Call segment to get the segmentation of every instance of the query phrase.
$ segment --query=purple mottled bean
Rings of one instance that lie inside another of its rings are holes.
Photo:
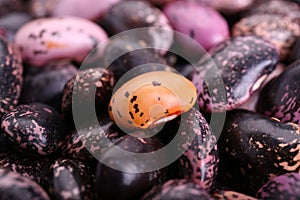
[[[276,78],[269,82],[262,90],[258,100],[257,107],[258,112],[270,117],[274,117],[278,119],[283,122],[292,122],[296,124],[300,125],[300,94],[299,96],[300,88],[300,83],[299,79],[300,71],[300,61],[298,60],[289,65],[284,72]]]
[[[269,181],[259,189],[256,195],[257,198],[263,200],[271,199],[274,200],[296,199],[300,199],[300,174],[297,172],[293,173],[288,173],[274,178]]]
[[[163,10],[175,30],[180,32],[189,36],[200,44],[203,48],[207,50],[223,41],[229,37],[229,30],[228,25],[225,19],[216,11],[212,8],[207,6],[191,2],[181,1],[174,1],[176,2],[169,3]],[[193,48],[192,44],[185,44],[189,42],[189,41],[181,37],[179,39],[180,44],[188,51],[193,52]]]

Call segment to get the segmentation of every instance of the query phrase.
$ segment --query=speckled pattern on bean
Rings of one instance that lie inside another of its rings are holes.
[[[218,160],[219,162],[217,147],[217,142],[216,137],[212,134],[209,126],[207,122],[201,113],[194,108],[193,108],[188,112],[182,115],[183,120],[181,121],[180,128],[178,131],[184,137],[187,132],[191,132],[193,131],[196,135],[191,144],[184,143],[183,146],[188,147],[187,151],[179,158],[179,166],[178,170],[187,180],[191,180],[200,186],[208,190],[214,184],[216,177],[218,169]]]
[[[85,164],[79,161],[68,159],[59,158],[52,164],[51,169],[50,182],[50,190],[53,197],[57,199],[71,200],[75,199],[79,199],[86,200],[95,199],[94,183],[93,174],[90,168]]]
[[[278,55],[274,46],[263,39],[253,36],[246,36],[244,37],[234,37],[219,45],[211,50],[211,56],[207,55],[202,58],[196,68],[196,71],[193,77],[193,82],[197,88],[198,100],[201,109],[205,111],[212,111],[225,110],[223,109],[230,110],[236,108],[247,100],[261,85],[268,75],[273,71],[278,60]],[[218,75],[222,78],[223,83],[219,81]],[[212,91],[208,91],[207,83],[208,84]],[[222,94],[221,90],[225,90],[226,94]],[[208,80],[209,82],[204,83],[204,80]],[[220,71],[215,71],[216,68]]]
[[[20,174],[3,169],[0,169],[0,199],[7,200],[12,199],[33,200],[33,199],[38,200],[50,200],[49,196],[47,194],[39,185],[25,177],[20,175]]]
[[[300,82],[299,78],[300,72],[300,61],[296,61],[288,66],[284,72],[279,76],[267,84],[262,90],[258,100],[257,107],[257,111],[267,116],[274,117],[278,119],[283,122],[292,122],[300,125],[300,94],[299,96],[300,88]]]
[[[218,145],[220,157],[219,168],[219,173],[218,180],[222,183],[234,190],[253,196],[259,188],[269,180],[276,176],[287,173],[300,171],[300,130],[299,126],[292,124],[280,123],[275,119],[271,120],[270,118],[254,112],[243,110],[233,110],[227,114],[227,116],[224,128],[218,141]]]
[[[65,84],[63,97],[62,102],[62,112],[64,116],[68,118],[72,118],[72,107],[73,95],[77,95],[80,94],[80,98],[76,98],[78,99],[77,103],[78,103],[77,107],[82,106],[83,110],[87,103],[90,103],[90,99],[86,97],[95,96],[95,106],[97,110],[107,110],[108,103],[112,93],[113,88],[115,84],[115,79],[114,75],[110,70],[97,67],[98,68],[93,68],[79,71],[77,75],[73,77]],[[93,85],[96,86],[96,93],[91,95],[91,88]]]
[[[28,105],[24,104],[19,106],[15,109],[3,116],[1,123],[1,129],[9,138],[12,141],[17,145],[19,150],[22,150],[25,154],[28,153],[34,155],[48,155],[56,151],[63,132],[62,123],[59,113],[53,108],[49,106],[37,103],[33,103]]]
[[[296,39],[300,34],[300,25],[287,16],[283,16],[272,14],[256,14],[246,17],[242,18],[239,22],[236,23],[232,29],[232,36],[255,35],[263,38],[269,41],[275,45],[280,55],[280,61],[288,58],[296,41]]]
[[[295,199],[300,199],[300,174],[297,172],[293,173],[290,173],[279,176],[274,178],[261,187],[255,196],[259,199],[265,200],[266,199],[278,200]]]
[[[102,28],[95,23],[82,18],[69,16],[67,17],[63,17],[41,18],[33,20],[23,25],[17,32],[15,36],[15,43],[18,45],[22,55],[23,61],[33,66],[41,67],[55,60],[67,59],[81,63],[92,50],[101,42],[107,39],[107,35]]]
[[[108,116],[104,117],[100,118],[100,124],[92,125],[84,129],[78,130],[79,131],[74,131],[66,136],[66,138],[62,141],[60,145],[62,149],[62,154],[64,157],[73,158],[85,162],[90,162],[90,161],[94,162],[95,160],[94,156],[96,155],[100,156],[103,149],[111,145],[103,140],[103,136],[113,142],[124,134],[119,131],[114,123],[110,120]]]
[[[19,173],[21,175],[37,183],[43,187],[47,192],[49,186],[48,183],[48,171],[50,167],[50,159],[46,158],[32,158],[20,155],[9,155],[2,159],[0,159],[0,168],[11,170],[13,172]]]
[[[0,37],[0,116],[1,118],[4,114],[13,109],[18,105],[18,101],[21,94],[21,90],[23,83],[23,68],[21,56],[17,48],[12,44],[7,42]]]
[[[291,1],[279,0],[270,0],[268,1],[256,1],[254,5],[246,12],[246,16],[258,14],[273,14],[290,17],[294,21],[299,23],[300,21],[300,6],[296,3]]]
[[[115,92],[112,97],[108,108],[110,116],[116,123],[120,127],[127,130],[140,129],[145,129],[149,127],[154,127],[159,125],[174,118],[182,113],[186,112],[192,108],[196,101],[196,89],[191,81],[180,75],[181,74],[165,71],[153,71],[137,76],[125,83],[117,90]]]

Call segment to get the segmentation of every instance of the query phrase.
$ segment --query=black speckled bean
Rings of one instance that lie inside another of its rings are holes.
[[[273,200],[300,199],[300,174],[297,172],[293,173],[290,173],[286,174],[276,177],[269,181],[263,186],[260,188],[256,195],[257,198],[263,200],[271,199]]]
[[[117,127],[109,118],[110,117],[106,116],[99,119],[99,124],[94,125],[78,130],[73,131],[71,134],[67,135],[65,139],[60,144],[62,151],[62,156],[66,158],[71,158],[79,160],[85,163],[93,163],[97,162],[93,155],[101,155],[102,149],[110,145],[103,141],[103,137],[110,139],[111,142],[114,142],[118,138],[124,134]]]
[[[3,169],[0,169],[0,199],[5,200],[13,200],[11,199],[18,200],[34,200],[32,199],[39,200],[50,200],[49,196],[47,194],[39,185],[25,177],[20,175],[20,174]]]
[[[1,123],[1,129],[17,147],[25,153],[36,155],[45,156],[53,153],[57,150],[58,144],[64,133],[61,119],[59,113],[53,108],[49,106],[37,103],[34,103],[26,105],[24,104],[19,106],[15,109],[3,116]]]
[[[62,100],[64,87],[67,81],[77,74],[77,69],[74,65],[70,64],[60,64],[56,65],[51,65],[41,68],[35,68],[33,69],[28,67],[25,74],[23,87],[20,100],[21,104],[24,104],[36,102],[44,103],[52,106],[59,110],[61,109],[61,102]]]
[[[92,171],[84,164],[80,162],[75,160],[65,159],[60,158],[55,161],[52,165],[50,171],[50,192],[54,199],[75,200],[88,200],[95,199],[94,183],[94,179]]]
[[[0,160],[0,167],[6,169],[8,169],[14,172],[18,173],[27,178],[39,184],[40,185],[48,192],[48,174],[50,167],[50,160],[47,158],[35,158],[27,157],[20,155],[10,155]]]
[[[178,179],[178,180],[174,179],[167,182],[166,182],[162,185],[155,186],[148,192],[142,197],[142,200],[184,200],[182,199],[189,200],[212,200],[213,198],[202,188],[198,185],[192,182],[182,179],[183,180]]]
[[[210,190],[210,187],[213,185],[216,178],[218,167],[217,167],[219,159],[218,160],[217,142],[216,137],[212,134],[209,126],[202,114],[193,107],[190,111],[182,115],[183,119],[180,123],[180,127],[179,131],[185,138],[185,134],[194,131],[196,135],[189,147],[179,159],[178,162],[179,167],[178,167],[177,171],[182,174],[185,179],[190,180],[194,182],[206,190]]]
[[[218,142],[220,159],[218,181],[233,190],[239,192],[254,196],[258,189],[269,180],[275,176],[292,172],[298,172],[300,168],[300,127],[294,124],[288,124],[280,122],[274,119],[273,120],[257,113],[244,110],[233,110],[227,114],[225,125]]]
[[[16,47],[12,44],[7,42],[0,37],[0,118],[6,113],[14,108],[18,104],[18,100],[21,94],[21,91],[23,80],[22,76],[23,72],[23,67],[21,57],[19,52]]]
[[[206,56],[202,58],[197,66],[196,71],[193,77],[193,82],[197,89],[198,97],[198,101],[201,109],[211,112],[212,108],[219,111],[223,105],[227,111],[238,107],[248,99],[262,84],[269,74],[273,71],[278,60],[278,55],[274,46],[262,39],[254,36],[246,36],[244,37],[234,37],[220,44],[211,51],[211,56]],[[220,76],[222,77],[223,83],[218,82],[218,74],[213,67],[219,69]],[[213,91],[208,91],[207,83],[202,80],[206,79],[210,81],[209,86]],[[226,92],[226,97],[219,91],[222,87],[224,82],[223,90]],[[211,92],[214,94],[209,94]]]
[[[278,119],[283,122],[292,122],[300,125],[300,81],[299,77],[300,73],[300,60],[293,63],[287,67],[285,71],[279,76],[271,81],[265,86],[261,92],[257,105],[257,111],[267,116],[274,117]]]
[[[72,95],[80,95],[80,99],[78,101],[76,106],[82,108],[84,113],[85,106],[94,102],[89,98],[93,95],[96,97],[94,101],[96,110],[107,110],[108,104],[111,97],[112,91],[115,84],[115,79],[114,75],[110,70],[101,68],[91,68],[93,69],[88,69],[80,71],[77,75],[70,79],[65,85],[64,89],[64,93],[62,101],[62,107],[61,109],[64,117],[71,119],[73,118],[72,113],[72,102],[73,100]],[[91,93],[91,85],[96,85],[96,94],[92,94]],[[89,119],[85,120],[89,122]]]

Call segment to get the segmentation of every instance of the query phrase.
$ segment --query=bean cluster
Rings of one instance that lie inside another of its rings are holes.
[[[300,2],[294,0],[86,0],[0,0],[0,199],[46,200],[51,199],[117,199],[144,200],[187,199],[249,200],[262,199],[300,199]],[[171,146],[171,151],[161,151]],[[150,159],[145,155],[157,155]]]

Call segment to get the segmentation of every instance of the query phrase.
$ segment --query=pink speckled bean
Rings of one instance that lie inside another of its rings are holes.
[[[17,32],[15,38],[15,42],[20,48],[24,62],[25,62],[33,66],[41,67],[52,61],[62,59],[69,59],[78,62],[82,62],[91,50],[97,46],[101,42],[107,39],[107,35],[101,27],[92,22],[82,18],[74,17],[55,17],[51,18],[43,18],[31,21],[20,28]]]
[[[219,159],[217,147],[217,141],[216,137],[212,133],[210,128],[207,122],[201,113],[197,109],[193,108],[190,111],[182,115],[184,120],[181,123],[182,128],[180,130],[180,135],[184,135],[187,133],[194,132],[195,136],[191,144],[186,143],[183,145],[189,147],[179,159],[179,166],[178,171],[182,174],[184,178],[193,182],[205,189],[210,191],[212,184],[213,186],[218,170],[218,165]]]
[[[170,3],[164,8],[164,12],[169,20],[174,29],[189,36],[195,40],[207,50],[229,37],[229,30],[228,25],[225,19],[216,11],[214,9],[204,5],[195,3],[195,2],[177,1]],[[190,49],[187,46],[186,49]]]

